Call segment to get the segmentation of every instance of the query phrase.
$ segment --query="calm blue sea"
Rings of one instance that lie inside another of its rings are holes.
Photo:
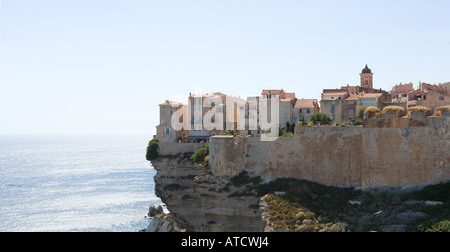
[[[155,196],[153,176],[157,173],[145,159],[145,151],[150,137],[146,136],[0,136],[0,231],[64,231],[87,232],[91,231],[112,232],[134,232],[147,227],[149,222],[145,217],[150,204],[161,204],[160,199]]]

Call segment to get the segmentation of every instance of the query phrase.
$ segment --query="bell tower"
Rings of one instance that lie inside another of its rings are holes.
[[[373,89],[373,74],[371,70],[371,69],[368,68],[367,63],[365,67],[362,71],[362,73],[360,73],[361,83],[361,87]]]

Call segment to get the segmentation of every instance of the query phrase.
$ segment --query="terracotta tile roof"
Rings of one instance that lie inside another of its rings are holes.
[[[334,92],[329,93],[322,93],[322,96],[342,96],[347,94],[347,92]]]
[[[360,98],[376,98],[383,95],[383,93],[367,93],[363,94],[360,94]]]
[[[163,103],[158,105],[161,106],[171,106],[172,104],[176,106],[181,106],[185,105],[179,102],[171,101],[167,100]]]
[[[356,94],[350,94],[350,96],[344,100],[350,101],[353,100],[357,100],[358,99],[358,95]]]
[[[274,95],[284,93],[284,90],[282,89],[280,90],[263,90],[261,94],[264,95]]]
[[[294,108],[314,108],[314,103],[318,104],[317,103],[317,99],[297,99],[297,100],[295,104]]]
[[[287,99],[288,98],[295,98],[295,93],[285,93]]]

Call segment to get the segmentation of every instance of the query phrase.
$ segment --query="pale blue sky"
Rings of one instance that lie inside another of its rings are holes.
[[[153,135],[159,120],[159,102],[185,96],[201,88],[205,93],[218,91],[243,97],[260,94],[261,89],[283,89],[296,93],[297,97],[319,99],[323,88],[336,88],[344,84],[358,85],[360,72],[367,63],[374,73],[374,87],[388,90],[399,82],[412,82],[417,86],[420,81],[435,83],[450,81],[450,21],[448,17],[450,0],[413,1],[409,0],[352,1],[226,0],[1,0],[0,91],[0,134],[96,134],[135,133]]]

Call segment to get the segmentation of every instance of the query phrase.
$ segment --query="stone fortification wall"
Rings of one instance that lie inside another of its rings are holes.
[[[258,175],[266,179],[275,178],[290,178],[303,179],[327,185],[349,187],[366,188],[388,186],[403,186],[432,184],[450,180],[450,119],[448,115],[440,118],[415,119],[413,123],[404,118],[390,118],[373,120],[364,127],[297,127],[293,138],[280,138],[273,142],[263,142],[258,138],[249,138],[222,136],[212,137],[210,145],[210,163],[212,171],[215,176],[227,175],[234,176],[245,170],[252,174]]]

